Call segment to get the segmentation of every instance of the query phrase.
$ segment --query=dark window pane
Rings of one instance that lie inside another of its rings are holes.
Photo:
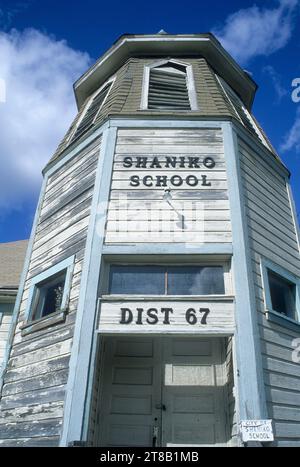
[[[9,314],[13,312],[14,307],[14,303],[0,303],[0,314],[2,313]],[[0,320],[1,322],[1,318]]]
[[[168,267],[168,285],[167,290],[168,295],[200,295],[221,294],[225,294],[223,271],[223,267],[208,267],[189,266],[185,267]]]
[[[65,281],[65,274],[61,275],[61,274],[55,278],[40,284],[36,286],[36,295],[34,300],[33,311],[33,319],[37,319],[59,311],[61,307]]]
[[[272,309],[289,317],[294,319],[295,317],[296,306],[295,305],[295,285],[286,280],[280,276],[268,270],[268,275],[270,292],[272,304]]]
[[[110,270],[109,293],[114,294],[155,294],[161,295],[165,293],[165,283],[164,268],[159,266],[111,266]]]

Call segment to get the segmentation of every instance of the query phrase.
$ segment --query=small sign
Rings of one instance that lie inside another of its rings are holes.
[[[272,425],[272,420],[245,420],[240,422],[240,430],[243,442],[270,442],[274,441],[274,437]]]

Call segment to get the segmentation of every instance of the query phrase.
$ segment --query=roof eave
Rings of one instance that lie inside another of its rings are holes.
[[[117,70],[124,63],[131,57],[142,56],[204,56],[217,73],[221,75],[234,89],[239,94],[246,105],[250,110],[254,99],[257,85],[254,81],[234,60],[221,45],[219,41],[210,33],[196,35],[123,35],[116,42],[107,52],[102,55],[92,67],[74,83],[74,91],[78,108],[79,108],[88,96]]]

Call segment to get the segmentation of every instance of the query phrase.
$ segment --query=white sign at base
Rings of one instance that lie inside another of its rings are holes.
[[[240,430],[243,442],[270,442],[274,441],[274,437],[272,425],[272,420],[245,420],[240,422]]]

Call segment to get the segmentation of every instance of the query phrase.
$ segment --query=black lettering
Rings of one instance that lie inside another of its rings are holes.
[[[164,317],[163,324],[170,324],[170,314],[174,313],[172,308],[161,308],[161,312],[164,313]]]
[[[150,308],[147,310],[147,314],[148,318],[146,320],[147,323],[151,325],[153,325],[157,324],[158,320],[157,311],[158,310],[154,308]]]
[[[170,183],[175,186],[181,186],[183,182],[182,178],[178,175],[175,175],[170,178]]]
[[[188,167],[191,168],[200,168],[199,161],[199,157],[190,157],[188,158],[189,160]]]
[[[137,316],[136,324],[140,325],[144,324],[142,322],[142,314],[144,310],[141,308],[137,308],[138,315]]]
[[[131,310],[128,308],[121,308],[121,320],[120,318],[119,324],[127,324],[131,323],[133,319],[133,315]]]
[[[203,161],[203,165],[207,168],[211,169],[215,167],[216,164],[214,159],[211,157],[206,157]]]
[[[187,185],[192,186],[197,186],[198,184],[198,179],[197,177],[193,175],[190,175],[186,177],[186,181]]]
[[[134,175],[130,177],[130,186],[136,187],[140,185],[140,180],[138,175]]]
[[[123,167],[128,168],[132,167],[133,163],[132,161],[132,157],[127,156],[127,157],[124,158],[123,163]]]
[[[167,168],[171,167],[176,168],[177,159],[176,157],[172,157],[166,156],[166,165],[165,163],[166,168]]]
[[[148,175],[144,177],[143,180],[143,184],[148,187],[152,187],[153,185],[153,180],[152,176]],[[149,179],[149,183],[148,181]]]
[[[147,161],[147,157],[142,157],[138,156],[137,158],[136,167],[139,168],[146,168]]]
[[[181,168],[185,168],[185,165],[186,161],[184,156],[180,156],[179,159],[179,167]]]
[[[207,322],[207,317],[210,312],[210,309],[208,308],[200,308],[199,311],[201,313],[203,313],[203,315],[201,319],[201,324],[205,324],[206,326]]]
[[[200,176],[202,177],[202,184],[200,185],[205,186],[211,186],[211,182],[207,182],[207,176],[205,175]]]
[[[161,168],[161,165],[157,157],[154,157],[150,165],[150,168]]]
[[[167,185],[167,176],[163,176],[159,175],[157,176],[156,177],[156,185],[154,186],[161,186],[166,187]]]

